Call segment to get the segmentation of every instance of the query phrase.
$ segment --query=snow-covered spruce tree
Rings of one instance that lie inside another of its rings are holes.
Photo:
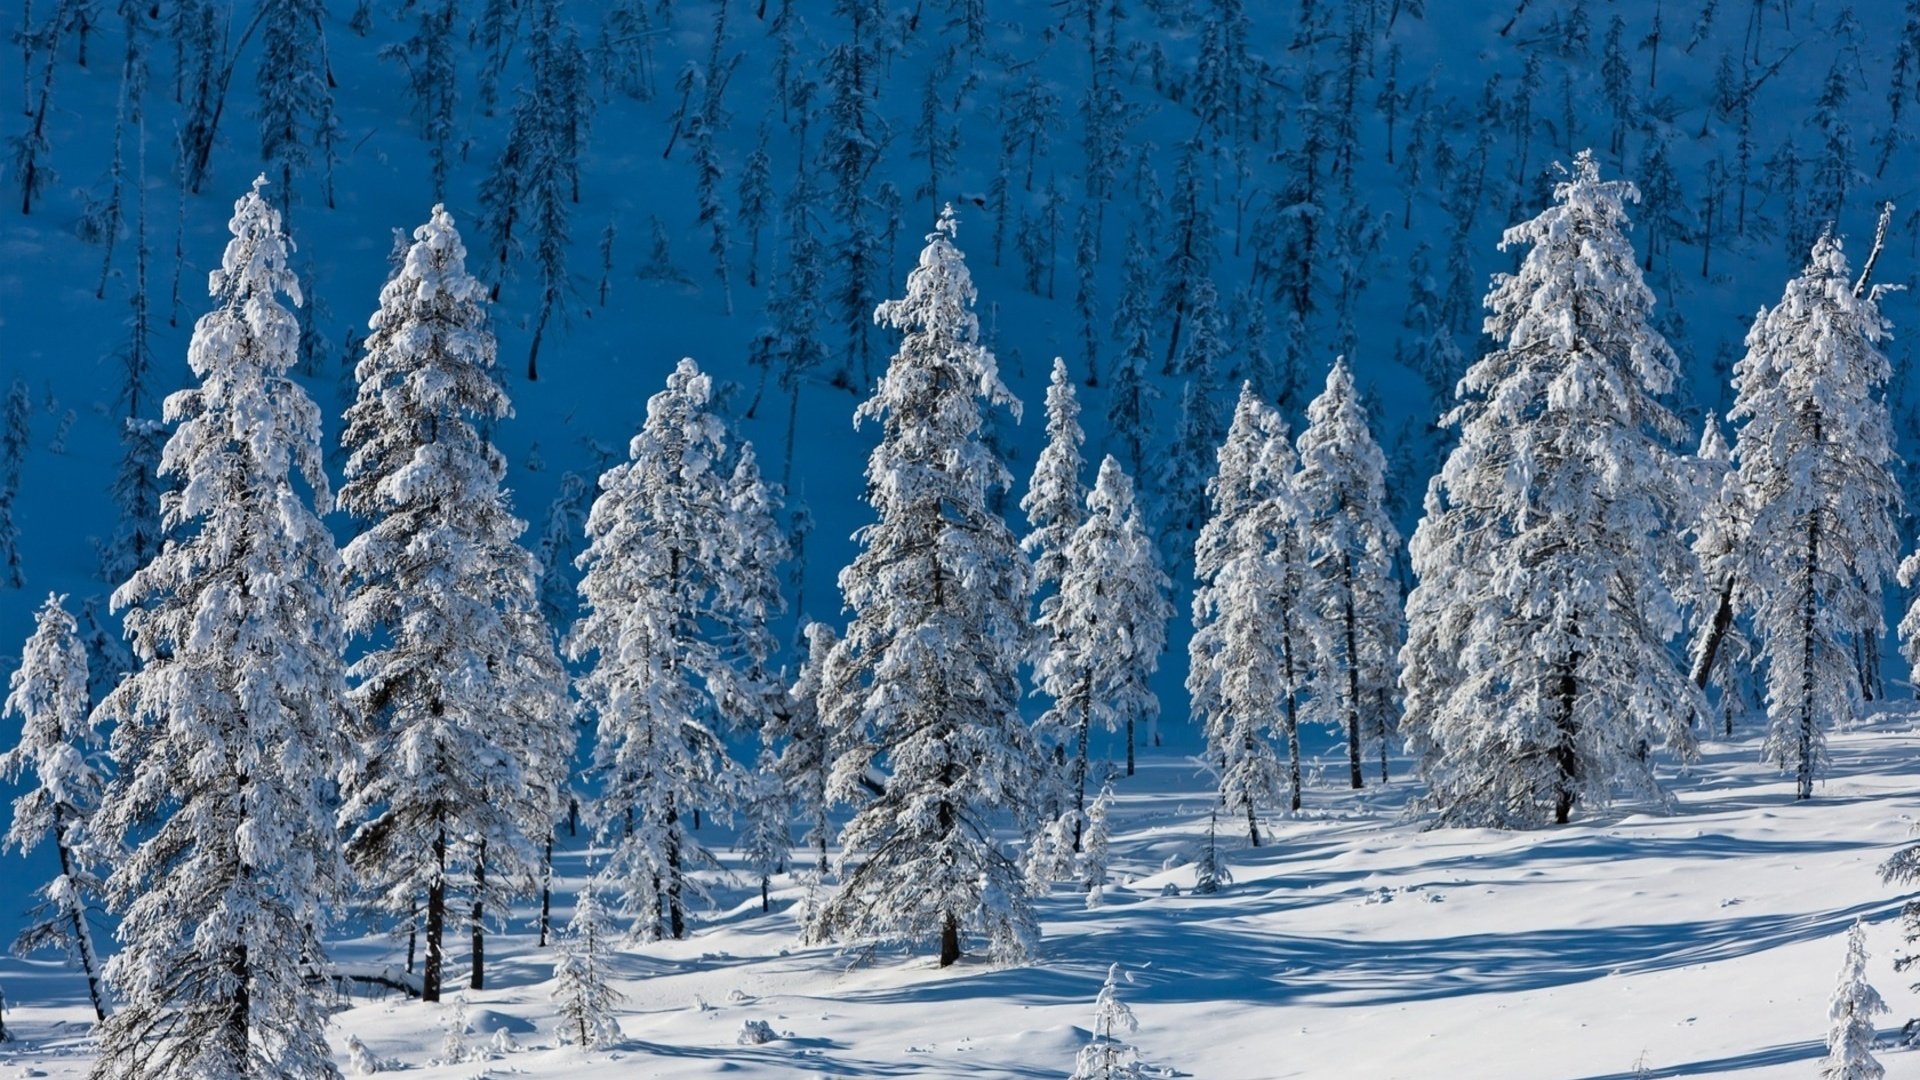
[[[1303,597],[1315,612],[1314,625],[1321,636],[1310,651],[1306,706],[1310,718],[1346,731],[1351,787],[1362,787],[1362,744],[1377,748],[1382,781],[1386,779],[1402,607],[1392,563],[1401,539],[1385,512],[1385,458],[1372,435],[1349,368],[1343,356],[1330,369],[1324,391],[1307,407],[1308,424],[1296,443],[1301,466],[1294,484],[1302,512],[1308,563]]]
[[[101,882],[91,870],[86,831],[102,794],[103,779],[90,758],[98,748],[99,739],[89,724],[88,658],[73,616],[64,609],[64,596],[50,596],[36,615],[36,629],[23,648],[21,664],[12,676],[3,711],[22,722],[21,739],[14,749],[0,756],[0,777],[13,784],[30,770],[35,785],[14,800],[12,822],[3,844],[24,854],[50,840],[59,861],[60,873],[40,889],[31,922],[13,944],[19,956],[48,947],[63,949],[84,974],[97,1020],[105,1020],[106,1012],[98,978],[99,962],[89,921],[89,909],[101,891]]]
[[[1086,489],[1082,480],[1084,435],[1079,422],[1080,407],[1064,359],[1055,357],[1046,397],[1047,441],[1036,460],[1028,491],[1019,504],[1032,530],[1020,543],[1033,562],[1036,587],[1059,586],[1065,570],[1065,549],[1071,536],[1085,518]],[[1042,618],[1058,600],[1050,595],[1041,599]]]
[[[571,659],[592,664],[577,684],[586,710],[598,721],[591,768],[601,782],[597,838],[612,848],[595,878],[600,887],[616,890],[635,937],[685,936],[684,892],[706,893],[686,867],[716,862],[688,827],[696,810],[728,817],[740,798],[746,775],[726,754],[719,725],[750,702],[768,700],[752,674],[769,653],[766,599],[785,550],[765,550],[781,534],[770,522],[755,522],[772,500],[740,491],[724,464],[737,456],[725,424],[712,410],[713,380],[685,358],[649,402],[646,421],[629,445],[629,459],[605,471],[587,524],[589,547],[579,558],[584,613],[566,643]]]
[[[981,400],[1018,410],[990,352],[979,343],[974,289],[962,255],[953,242],[957,221],[949,207],[908,278],[905,298],[882,303],[875,317],[906,335],[874,393],[856,412],[856,421],[877,420],[883,431],[867,467],[869,499],[878,519],[857,534],[861,549],[839,578],[852,620],[829,660],[837,668],[821,688],[820,707],[835,737],[831,795],[859,807],[842,833],[841,889],[824,906],[807,932],[810,938],[868,942],[938,940],[941,967],[960,958],[962,929],[984,929],[996,957],[1020,956],[1037,932],[1019,870],[992,834],[997,811],[1028,818],[1036,784],[1034,750],[1018,711],[1018,665],[1028,653],[1031,568],[1006,523],[988,508],[989,490],[1008,486],[1011,478],[983,441]],[[877,795],[866,790],[870,771],[883,775]]]
[[[1847,951],[1829,1007],[1828,1054],[1822,1064],[1820,1080],[1882,1080],[1886,1071],[1872,1054],[1876,1037],[1874,1016],[1889,1011],[1879,993],[1866,981],[1865,970],[1867,956],[1864,924],[1857,919],[1847,934]]]
[[[1114,963],[1110,967],[1103,985],[1096,998],[1094,1021],[1089,1041],[1077,1054],[1074,1071],[1068,1080],[1143,1080],[1147,1075],[1134,1047],[1125,1042],[1123,1036],[1138,1031],[1138,1023],[1130,1008],[1119,999],[1120,964]]]
[[[1798,799],[1810,798],[1824,757],[1824,728],[1849,723],[1857,716],[1861,688],[1849,638],[1863,632],[1876,646],[1883,631],[1882,584],[1895,563],[1897,538],[1892,516],[1899,504],[1890,422],[1882,394],[1891,370],[1877,344],[1889,331],[1873,292],[1856,287],[1838,239],[1825,234],[1814,244],[1808,265],[1788,286],[1780,303],[1757,314],[1747,336],[1747,354],[1735,365],[1732,420],[1738,427],[1732,458],[1747,518],[1735,593],[1749,605],[1758,655],[1766,663],[1767,760],[1796,773]],[[1920,655],[1913,647],[1915,622],[1901,624],[1911,657]]]
[[[1649,746],[1661,743],[1690,754],[1689,718],[1703,711],[1698,692],[1678,669],[1666,644],[1680,626],[1671,586],[1692,571],[1681,528],[1688,508],[1683,469],[1671,447],[1679,424],[1659,400],[1676,378],[1675,355],[1647,320],[1653,303],[1625,234],[1630,183],[1602,180],[1592,155],[1583,151],[1542,215],[1507,230],[1502,246],[1529,245],[1518,273],[1496,275],[1484,330],[1501,345],[1471,366],[1461,383],[1462,403],[1443,419],[1461,438],[1432,483],[1409,553],[1419,583],[1408,600],[1408,641],[1402,652],[1403,728],[1442,824],[1523,827],[1568,820],[1577,803],[1602,804],[1621,788],[1655,792]]]
[[[1089,730],[1097,724],[1109,732],[1126,731],[1127,772],[1133,773],[1135,731],[1156,721],[1160,705],[1151,685],[1173,610],[1168,594],[1171,587],[1135,503],[1132,483],[1110,454],[1102,462],[1094,490],[1087,495],[1086,519],[1065,542],[1059,591],[1036,624],[1049,638],[1036,668],[1036,681],[1055,703],[1040,724],[1069,751],[1067,781],[1074,811],[1085,821]],[[1080,850],[1080,828],[1073,832],[1073,850]]]
[[[803,632],[809,652],[789,693],[786,709],[774,711],[765,730],[766,739],[781,746],[774,766],[783,783],[792,811],[792,819],[806,828],[802,842],[810,854],[811,869],[817,880],[829,871],[829,775],[832,764],[831,736],[819,712],[819,695],[834,668],[837,637],[830,624],[815,622],[808,624]]]
[[[351,667],[354,734],[362,749],[344,777],[341,822],[351,830],[344,849],[357,878],[387,915],[424,920],[423,1000],[439,1001],[445,962],[443,939],[452,895],[468,900],[475,946],[470,984],[484,986],[483,907],[533,890],[545,837],[565,810],[574,738],[565,680],[537,594],[538,566],[517,540],[524,530],[501,486],[507,465],[482,429],[512,412],[499,380],[483,285],[466,272],[464,246],[449,214],[437,205],[383,292],[356,375],[358,395],[347,411],[343,442],[349,454],[338,502],[363,529],[341,553],[350,576],[346,629],[371,647]]]
[[[326,796],[341,753],[341,562],[314,505],[330,501],[319,448],[319,410],[287,373],[297,357],[297,322],[275,294],[300,299],[278,213],[265,202],[263,176],[237,205],[229,227],[234,236],[209,283],[217,307],[197,322],[187,361],[202,385],[168,396],[164,419],[177,425],[160,466],[179,486],[162,497],[169,542],[114,595],[141,666],[97,707],[95,721],[114,723],[111,745],[116,774],[93,821],[99,843],[137,842],[107,878],[107,898],[120,916],[121,951],[106,964],[105,981],[123,1003],[99,1028],[98,1080],[186,1080],[204,1077],[337,1077],[325,1039],[325,1011],[312,977],[324,960],[319,942],[344,873]]]
[[[1086,894],[1086,908],[1092,909],[1100,906],[1103,901],[1110,853],[1110,819],[1115,796],[1110,782],[1103,784],[1100,791],[1088,808],[1086,815],[1086,830],[1083,838],[1079,869],[1081,883]]]
[[[1290,767],[1281,762],[1270,739],[1277,728],[1297,746],[1297,731],[1289,731],[1305,657],[1297,637],[1299,571],[1297,551],[1298,506],[1291,487],[1292,452],[1277,412],[1260,400],[1249,383],[1244,385],[1231,427],[1217,454],[1218,470],[1205,489],[1214,513],[1202,530],[1195,547],[1194,635],[1190,641],[1187,686],[1195,715],[1202,723],[1208,767],[1216,772],[1222,809],[1245,818],[1250,844],[1259,846],[1258,811],[1262,806],[1299,805],[1297,750]]]
[[[611,985],[610,961],[617,930],[599,900],[591,880],[577,894],[574,913],[562,938],[562,957],[555,967],[553,996],[560,1019],[556,1032],[563,1044],[578,1045],[586,1049],[600,1049],[617,1041],[621,1035],[616,1012],[625,997]]]

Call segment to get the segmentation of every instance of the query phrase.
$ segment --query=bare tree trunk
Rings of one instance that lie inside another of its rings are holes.
[[[422,1002],[440,1002],[444,965],[443,939],[446,901],[444,874],[446,866],[446,838],[443,830],[435,837],[434,854],[439,872],[428,887],[426,922],[426,949],[422,977]]]

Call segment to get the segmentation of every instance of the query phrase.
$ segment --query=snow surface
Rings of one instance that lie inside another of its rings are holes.
[[[1065,1077],[1092,1022],[1094,998],[1112,961],[1131,974],[1120,995],[1138,1014],[1143,1057],[1180,1075],[1226,1080],[1314,1077],[1629,1080],[1643,1059],[1651,1076],[1783,1080],[1811,1075],[1826,1052],[1827,1000],[1854,919],[1868,922],[1868,978],[1891,1003],[1879,1052],[1891,1078],[1920,1077],[1920,1053],[1889,1049],[1895,1030],[1920,1004],[1892,968],[1900,898],[1880,884],[1875,866],[1912,836],[1920,809],[1920,716],[1899,712],[1832,740],[1834,771],[1810,803],[1792,800],[1792,780],[1757,764],[1757,739],[1711,744],[1691,775],[1669,777],[1674,812],[1634,806],[1551,831],[1423,830],[1398,816],[1410,785],[1342,791],[1338,752],[1302,816],[1264,822],[1271,844],[1256,851],[1223,839],[1234,881],[1214,897],[1162,896],[1165,885],[1188,889],[1210,798],[1195,766],[1159,756],[1117,787],[1113,875],[1104,906],[1090,912],[1064,887],[1039,905],[1044,935],[1038,960],[1005,969],[970,960],[942,973],[928,956],[886,955],[855,969],[831,949],[796,946],[798,888],[779,890],[768,916],[744,874],[688,939],[629,948],[617,958],[624,1041],[605,1052],[559,1046],[550,979],[558,950],[535,948],[525,913],[488,947],[496,986],[462,993],[473,1048],[504,1038],[514,1049],[485,1060],[436,1065],[456,1005],[361,997],[336,1016],[331,1040],[344,1067],[348,1034],[421,1079],[492,1077]],[[80,1077],[85,1072],[87,1004],[81,979],[54,961],[0,961],[16,1043],[0,1047],[0,1076]],[[396,962],[402,947],[379,935],[343,943],[335,958],[347,968]],[[582,867],[582,838],[563,857],[569,899]],[[774,1041],[741,1046],[743,1024],[768,1022]]]

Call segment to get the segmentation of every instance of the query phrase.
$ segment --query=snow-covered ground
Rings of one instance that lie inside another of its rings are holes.
[[[1890,1049],[1899,1026],[1920,1004],[1893,969],[1901,895],[1880,883],[1875,867],[1913,835],[1920,805],[1920,717],[1896,712],[1832,740],[1833,770],[1811,803],[1793,802],[1791,781],[1758,764],[1754,740],[1712,744],[1688,774],[1669,777],[1672,812],[1629,806],[1545,832],[1427,831],[1401,814],[1409,783],[1355,793],[1317,786],[1303,815],[1272,821],[1265,847],[1220,835],[1234,881],[1213,897],[1189,895],[1210,801],[1205,782],[1184,760],[1149,755],[1138,777],[1117,783],[1115,881],[1098,911],[1062,889],[1041,905],[1045,937],[1032,963],[1001,969],[970,961],[941,972],[927,955],[884,954],[862,967],[830,949],[799,947],[790,910],[799,890],[777,891],[770,916],[744,886],[721,891],[730,908],[705,914],[688,940],[626,948],[620,958],[623,1042],[594,1053],[557,1045],[550,979],[554,952],[537,948],[522,910],[510,934],[490,943],[492,986],[462,993],[471,1059],[444,1065],[446,1033],[462,1004],[425,1005],[393,996],[356,999],[338,1015],[332,1037],[344,1068],[347,1035],[420,1080],[483,1077],[1065,1077],[1088,1031],[1094,997],[1111,961],[1128,972],[1121,992],[1142,1023],[1135,1043],[1170,1074],[1225,1080],[1350,1077],[1566,1080],[1731,1076],[1752,1080],[1813,1076],[1825,1051],[1826,1007],[1853,920],[1868,921],[1869,977],[1894,1008],[1880,1023],[1889,1077],[1920,1077],[1920,1054]],[[16,1042],[0,1048],[0,1076],[79,1077],[88,1061],[84,985],[56,961],[0,962]],[[404,944],[375,937],[342,943],[337,958],[350,966],[402,961]],[[736,1042],[744,1022],[765,1020],[780,1037],[756,1046]],[[566,858],[576,874],[586,854],[576,846]],[[466,980],[458,952],[451,978]]]

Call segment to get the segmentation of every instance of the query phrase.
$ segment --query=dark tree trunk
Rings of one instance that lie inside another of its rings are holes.
[[[478,847],[474,870],[476,891],[471,908],[471,960],[470,989],[479,990],[484,988],[485,966],[484,939],[484,899],[486,884],[485,860],[486,856],[486,845],[483,840]]]
[[[1730,573],[1725,579],[1720,591],[1718,604],[1697,657],[1691,676],[1697,688],[1704,690],[1707,686],[1717,654],[1731,625],[1733,613],[1734,578]]]
[[[677,941],[685,937],[685,924],[682,900],[682,880],[681,853],[676,832],[678,817],[677,807],[670,806],[666,818],[668,829],[667,853],[668,871],[666,890],[670,936]]]
[[[544,947],[548,944],[551,922],[551,905],[554,834],[550,831],[545,842],[539,925],[539,946]]]
[[[1347,668],[1347,728],[1351,787],[1358,790],[1364,786],[1361,755],[1360,716],[1359,708],[1360,696],[1357,644],[1356,616],[1353,598],[1354,589],[1353,556],[1349,552],[1343,559],[1345,640]]]
[[[942,928],[941,937],[939,966],[943,968],[952,965],[961,957],[958,922],[957,917],[950,913],[945,916]]]
[[[446,894],[444,877],[446,858],[446,839],[443,831],[435,837],[434,854],[439,872],[429,886],[427,899],[425,956],[422,977],[422,1002],[440,1002],[444,965],[443,939],[446,905]]]

